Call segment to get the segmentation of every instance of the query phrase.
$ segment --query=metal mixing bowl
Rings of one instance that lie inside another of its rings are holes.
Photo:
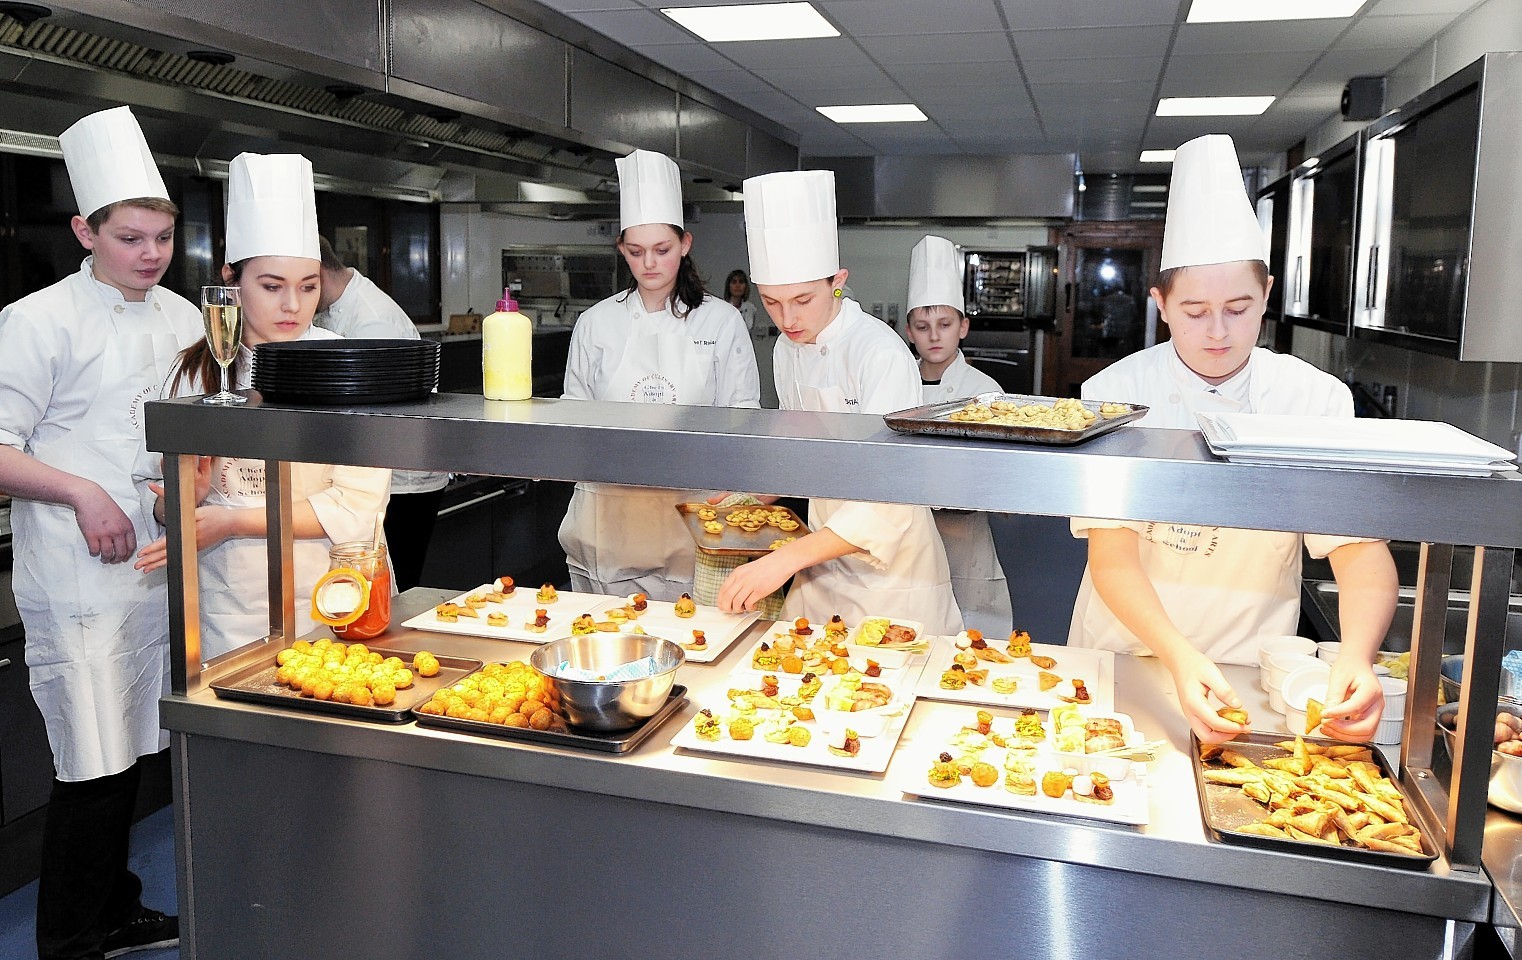
[[[657,712],[666,702],[674,683],[677,670],[685,661],[685,653],[679,645],[658,637],[640,634],[599,632],[582,636],[565,637],[546,644],[533,651],[529,659],[531,666],[547,677],[560,696],[561,705],[571,726],[606,732],[625,730],[636,726]],[[556,677],[562,662],[575,669],[604,672],[648,656],[654,656],[658,670],[653,676],[638,680],[617,682],[584,681]]]
[[[1489,784],[1489,794],[1492,803],[1505,809],[1516,810],[1522,796],[1522,757],[1515,757],[1492,750]],[[1455,756],[1457,748],[1456,717],[1459,704],[1451,703],[1439,707],[1437,711],[1437,724],[1443,735],[1450,757]],[[1522,717],[1522,702],[1501,697],[1497,702],[1495,713],[1505,712]],[[1494,735],[1488,717],[1481,717],[1479,735],[1489,739]]]

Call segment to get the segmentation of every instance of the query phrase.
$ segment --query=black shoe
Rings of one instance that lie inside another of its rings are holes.
[[[102,946],[106,960],[129,953],[144,950],[176,947],[179,943],[178,917],[168,916],[158,911],[144,908],[136,918],[108,935]]]

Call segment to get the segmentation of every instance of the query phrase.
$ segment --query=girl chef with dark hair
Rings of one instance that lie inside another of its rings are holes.
[[[578,318],[569,350],[563,394],[568,399],[759,408],[759,380],[747,325],[733,306],[706,294],[690,255],[692,236],[683,227],[680,174],[675,162],[661,154],[638,150],[617,161],[621,196],[621,231],[617,244],[634,278],[628,289],[591,307]],[[673,505],[705,496],[686,491],[580,483],[559,532],[575,591],[619,595],[638,591],[658,600],[675,600],[693,590],[694,546]]]

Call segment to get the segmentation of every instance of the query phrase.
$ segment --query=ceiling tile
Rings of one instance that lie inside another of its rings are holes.
[[[630,46],[667,43],[692,43],[695,38],[668,18],[650,10],[637,8],[632,10],[602,11],[590,11],[576,14],[575,19],[594,30],[602,33],[622,44]]]
[[[1455,15],[1466,12],[1470,9],[1481,4],[1485,0],[1376,0],[1362,11],[1366,14],[1392,15],[1448,14]]]
[[[584,11],[591,11],[639,9],[642,5],[634,0],[542,0],[545,6],[564,13],[570,13]]]
[[[1294,21],[1270,22],[1186,24],[1181,27],[1172,50],[1173,55],[1191,55],[1237,53],[1257,55],[1293,51],[1320,51],[1335,41],[1350,25],[1346,18]]]
[[[1013,36],[1019,56],[1024,60],[1142,56],[1161,57],[1166,50],[1173,28],[1169,26],[1142,26],[1138,27],[1097,27],[1057,30],[1015,30]]]
[[[1007,122],[1012,121],[1033,122],[1036,116],[1034,108],[1023,98],[1009,98],[997,96],[981,97],[970,96],[966,100],[942,104],[920,104],[922,110],[936,122]]]
[[[824,103],[821,97],[844,91],[863,93],[866,98],[853,101],[858,103],[879,102],[900,102],[905,96],[882,70],[874,65],[867,64],[859,67],[803,68],[779,69],[768,71],[767,76],[777,88],[812,103]]]
[[[1385,47],[1413,49],[1425,43],[1451,23],[1452,17],[1448,15],[1431,15],[1401,16],[1368,16],[1358,19],[1336,44],[1343,48],[1362,48]]]
[[[1287,91],[1319,55],[1315,51],[1296,52],[1282,52],[1271,57],[1245,57],[1235,54],[1173,57],[1169,59],[1160,96],[1277,96]]]
[[[1001,31],[963,34],[930,33],[907,36],[870,36],[860,38],[861,46],[875,59],[887,67],[899,64],[940,64],[1003,60],[1012,60],[1013,53],[1006,35]]]
[[[1339,96],[1343,85],[1352,76],[1381,75],[1395,66],[1406,57],[1405,51],[1397,49],[1337,49],[1328,51],[1310,69],[1305,76],[1305,80],[1324,80],[1336,82]]]
[[[1117,82],[1122,81],[1155,84],[1160,62],[1155,58],[1126,57],[1117,58],[1048,60],[1026,61],[1024,65],[1027,77],[1032,84],[1047,84],[1089,81]]]
[[[781,68],[819,67],[822,63],[844,67],[865,65],[871,62],[849,38],[839,37],[775,41],[758,41],[727,43],[722,45],[724,54],[736,62],[758,70]]]
[[[1072,104],[1087,104],[1099,101],[1110,101],[1150,106],[1154,103],[1151,85],[1121,82],[1090,82],[1038,85],[1032,85],[1032,91],[1037,105],[1043,108]]]
[[[912,93],[936,90],[957,89],[970,85],[989,86],[1004,84],[1017,89],[1024,86],[1019,69],[1014,60],[1008,61],[947,65],[909,64],[894,66],[888,69],[894,79]]]
[[[1034,3],[1029,0],[1000,0],[1011,29],[1018,30],[1041,29],[1060,29],[1105,26],[1172,25],[1181,15],[1180,0],[1060,0]]]
[[[747,70],[735,67],[720,71],[697,71],[685,70],[681,72],[691,80],[716,92],[727,95],[742,92],[769,91],[775,89],[768,81]]]
[[[1003,31],[1003,25],[996,6],[988,0],[853,0],[815,0],[816,7],[820,9],[844,31],[854,36],[909,35],[931,32],[942,33],[968,33],[980,31]]]
[[[639,46],[635,48],[637,52],[666,68],[685,75],[700,71],[737,70],[734,63],[717,51],[715,47],[705,43],[686,42],[680,43]]]

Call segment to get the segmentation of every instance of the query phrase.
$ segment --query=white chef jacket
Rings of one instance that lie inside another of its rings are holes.
[[[178,351],[201,337],[200,311],[192,303],[160,286],[151,289],[142,303],[127,302],[115,288],[94,279],[90,257],[77,272],[0,310],[0,442],[19,449],[39,461],[99,483],[131,520],[140,547],[160,537],[163,528],[151,516],[155,497],[146,484],[161,477],[159,457],[145,450],[142,403],[154,398]],[[15,599],[26,630],[25,652],[31,690],[43,716],[59,780],[83,781],[117,773],[168,744],[159,727],[158,699],[169,691],[166,571],[143,575],[129,562],[106,565],[90,555],[71,507],[18,499],[12,505]]]
[[[376,339],[421,339],[418,329],[402,308],[373,282],[353,268],[348,268],[349,279],[342,294],[325,310],[316,313],[313,325],[347,338]],[[392,472],[391,491],[393,495],[436,491],[447,485],[449,474],[425,471],[396,470]]]
[[[585,311],[575,325],[568,354],[563,397],[571,399],[759,408],[759,381],[751,338],[739,313],[726,302],[710,296],[680,319],[666,309],[650,313],[636,290],[607,298]],[[581,590],[618,595],[642,591],[654,599],[673,600],[693,590],[694,544],[673,505],[707,495],[678,490],[579,483],[559,532],[574,585]]]
[[[389,500],[389,469],[306,463],[292,463],[292,502],[309,501],[327,537],[293,540],[296,628],[298,636],[323,626],[311,617],[311,592],[317,581],[329,568],[329,549],[335,543],[373,538],[377,516]],[[229,538],[199,554],[202,661],[208,660],[269,634],[267,545],[264,538]],[[265,510],[265,464],[262,459],[216,458],[212,465],[212,488],[204,504]],[[252,351],[240,344],[235,387],[243,390],[251,386]],[[300,339],[338,339],[337,333],[311,326]],[[181,388],[187,393],[202,391],[200,384]]]
[[[988,518],[984,512],[936,509],[933,514],[947,557],[953,591],[966,626],[980,631],[990,637],[1002,637],[1011,633],[1013,614],[1008,583],[997,556]],[[970,366],[959,349],[936,383],[922,382],[922,403],[945,402],[1002,390],[993,378]]]
[[[946,555],[929,507],[812,498],[809,502],[809,524],[816,531],[829,528],[860,551],[798,571],[783,608],[786,618],[805,616],[822,623],[836,613],[851,623],[870,615],[918,620],[931,635],[953,635],[962,629],[962,617],[952,591]],[[882,415],[922,403],[918,366],[903,340],[890,326],[863,312],[856,300],[844,298],[838,315],[810,345],[780,338],[774,349],[774,375],[781,409]]]
[[[1214,662],[1255,664],[1258,644],[1264,636],[1293,634],[1299,623],[1301,544],[1317,559],[1339,547],[1367,539],[1179,524],[1073,518],[1074,536],[1085,537],[1092,528],[1128,528],[1137,531],[1142,564],[1173,624]],[[1187,368],[1168,341],[1120,360],[1084,383],[1081,394],[1086,399],[1141,403],[1152,408],[1138,423],[1143,427],[1197,429],[1196,411],[1352,417],[1352,397],[1344,383],[1295,357],[1255,347],[1243,372],[1214,388]],[[1113,614],[1096,592],[1086,569],[1076,601],[1068,644],[1142,654],[1149,651]]]

